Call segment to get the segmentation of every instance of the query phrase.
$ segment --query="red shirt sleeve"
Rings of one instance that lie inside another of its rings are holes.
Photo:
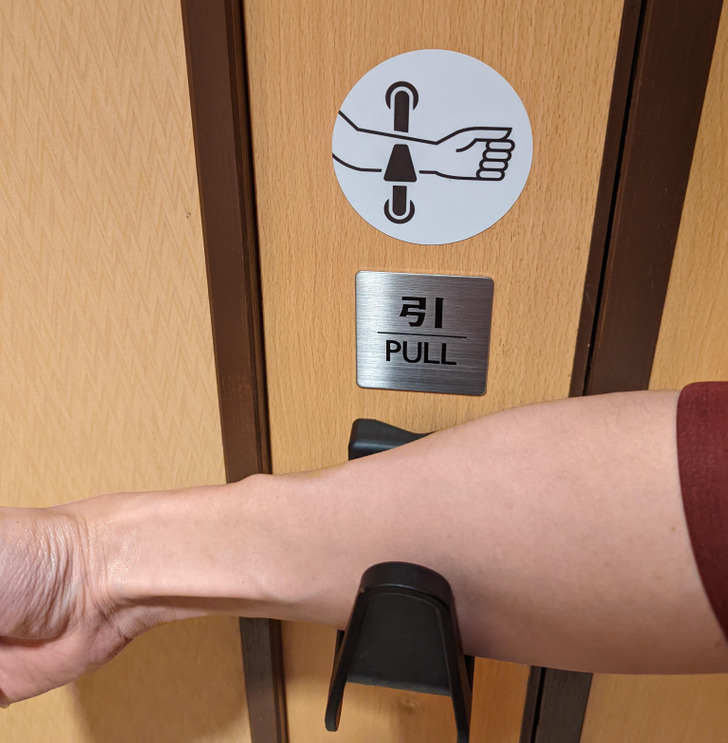
[[[728,637],[728,381],[691,384],[683,389],[679,397],[677,411],[677,445],[680,477],[685,514],[693,550],[700,575],[709,600],[726,637]]]

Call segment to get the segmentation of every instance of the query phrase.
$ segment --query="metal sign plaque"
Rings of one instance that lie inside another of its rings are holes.
[[[477,395],[485,394],[493,294],[493,282],[490,278],[361,271],[356,275],[356,311],[357,382],[360,387],[400,390]]]

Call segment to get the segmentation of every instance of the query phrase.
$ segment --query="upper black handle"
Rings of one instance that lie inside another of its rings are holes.
[[[352,425],[351,433],[348,446],[348,456],[349,460],[360,458],[369,455],[395,448],[427,436],[430,433],[414,433],[374,419],[356,419]]]

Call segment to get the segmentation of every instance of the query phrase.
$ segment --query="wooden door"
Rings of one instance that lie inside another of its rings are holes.
[[[568,396],[623,5],[619,0],[571,4],[488,0],[479,3],[420,0],[405,3],[249,0],[244,9],[258,221],[273,470],[280,473],[330,465],[344,460],[350,425],[356,417],[372,417],[418,431],[437,429],[507,407]],[[331,134],[338,108],[354,83],[373,66],[401,52],[424,48],[451,49],[481,59],[501,73],[517,90],[529,114],[534,136],[534,158],[530,179],[519,201],[501,221],[479,236],[457,244],[427,247],[400,242],[375,231],[353,211],[338,188],[331,162]],[[488,276],[496,282],[487,395],[474,397],[360,389],[355,374],[354,276],[359,269]],[[446,699],[361,687],[348,688],[337,741],[445,741],[453,736],[452,712]],[[284,660],[290,741],[330,741],[322,722],[335,638],[333,628],[292,624],[284,626]],[[473,741],[515,741],[519,737],[528,668],[480,659],[476,668]]]

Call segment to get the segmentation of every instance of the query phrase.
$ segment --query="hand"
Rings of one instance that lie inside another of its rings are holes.
[[[387,164],[385,160],[376,160],[377,149],[371,146],[372,139],[386,139],[392,142],[406,144],[411,153],[415,167],[421,175],[433,175],[456,180],[483,181],[499,181],[504,179],[516,143],[510,137],[512,131],[511,127],[469,127],[458,130],[438,140],[427,140],[407,135],[380,131],[359,127],[340,110],[335,130],[333,160],[342,165],[360,172],[383,173]],[[387,158],[392,149],[386,148]]]
[[[0,704],[4,706],[62,685],[104,664],[116,655],[130,641],[114,625],[115,604],[101,587],[102,572],[94,569],[94,560],[101,566],[104,557],[95,551],[87,525],[71,508],[45,509],[0,509],[0,666]]]
[[[514,140],[510,140],[511,128],[483,127],[470,127],[451,134],[439,141],[428,154],[428,163],[419,173],[458,180],[497,181],[503,180],[515,146]]]

